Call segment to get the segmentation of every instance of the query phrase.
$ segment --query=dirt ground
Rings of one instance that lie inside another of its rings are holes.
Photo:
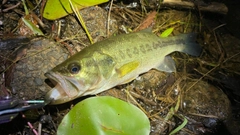
[[[132,7],[132,2],[115,2],[109,11],[109,4],[104,4],[87,8],[80,10],[82,16],[87,28],[93,39],[93,42],[98,42],[114,35],[123,34],[134,32],[150,27],[155,35],[159,35],[171,28],[175,30],[168,36],[174,36],[184,33],[197,33],[197,43],[201,45],[203,50],[199,57],[193,57],[179,52],[175,52],[169,55],[176,61],[177,73],[166,73],[153,70],[143,74],[129,83],[115,87],[99,94],[96,96],[101,96],[106,95],[116,97],[131,103],[140,108],[149,118],[151,125],[151,135],[168,134],[182,123],[185,117],[189,122],[176,134],[215,134],[234,135],[240,133],[239,127],[240,123],[239,113],[240,107],[240,75],[239,60],[240,50],[239,27],[238,23],[240,11],[238,7],[240,3],[233,0],[231,1],[220,1],[228,7],[228,14],[205,11],[201,11],[196,8],[191,8],[168,6],[159,6],[158,1],[149,1],[145,3],[138,3],[138,7]],[[9,1],[2,5],[1,15],[0,60],[1,88],[0,99],[4,100],[7,96],[13,99],[30,100],[41,100],[51,88],[44,74],[45,73],[69,57],[91,44],[89,40],[74,14],[52,21],[42,18],[40,12],[41,6],[38,6],[30,15],[39,17],[44,24],[44,28],[36,21],[45,36],[33,36],[33,34],[21,21],[21,17],[25,16],[24,9],[22,4],[10,10],[4,10],[18,3],[13,1]],[[0,125],[0,131],[4,134],[9,134],[13,135],[22,134],[35,134],[26,122],[31,122],[33,128],[39,129],[40,125],[42,134],[56,134],[57,128],[63,118],[75,104],[89,97],[85,96],[64,104],[53,106],[49,105],[42,108],[32,110],[22,113],[10,122],[6,123]],[[169,113],[171,108],[177,108],[173,114]],[[31,4],[36,5],[35,1]],[[22,114],[26,115],[23,119]],[[213,3],[209,1],[207,4]]]

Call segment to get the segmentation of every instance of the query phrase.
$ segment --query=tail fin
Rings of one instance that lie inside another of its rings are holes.
[[[200,55],[202,51],[202,47],[198,44],[196,42],[196,34],[194,33],[190,33],[186,34],[182,34],[177,37],[184,39],[185,43],[185,46],[182,51],[183,52],[193,56],[198,56]]]

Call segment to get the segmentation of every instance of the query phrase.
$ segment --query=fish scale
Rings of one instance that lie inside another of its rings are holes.
[[[146,72],[153,68],[165,72],[176,72],[175,61],[167,54],[177,51],[186,53],[193,56],[199,56],[201,52],[201,46],[195,42],[196,34],[191,33],[187,34],[183,34],[176,36],[164,38],[160,38],[154,34],[146,30],[139,32],[114,36],[100,42],[98,42],[85,48],[81,51],[74,55],[45,74],[50,79],[58,84],[46,94],[45,99],[53,101],[50,104],[59,104],[70,101],[78,97],[97,94],[118,85],[130,82],[141,74]]]

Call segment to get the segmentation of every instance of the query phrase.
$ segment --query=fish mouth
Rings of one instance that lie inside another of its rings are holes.
[[[45,101],[51,102],[49,103],[51,104],[61,104],[72,100],[76,98],[77,98],[78,94],[79,93],[77,88],[74,83],[68,80],[70,79],[65,77],[50,71],[50,72],[45,73],[45,76],[51,81],[53,85],[55,85],[50,91],[49,90],[45,96]]]

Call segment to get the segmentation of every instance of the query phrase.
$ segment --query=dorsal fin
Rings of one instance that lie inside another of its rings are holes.
[[[152,33],[152,27],[148,27],[148,28],[141,30],[138,32],[148,33]]]

